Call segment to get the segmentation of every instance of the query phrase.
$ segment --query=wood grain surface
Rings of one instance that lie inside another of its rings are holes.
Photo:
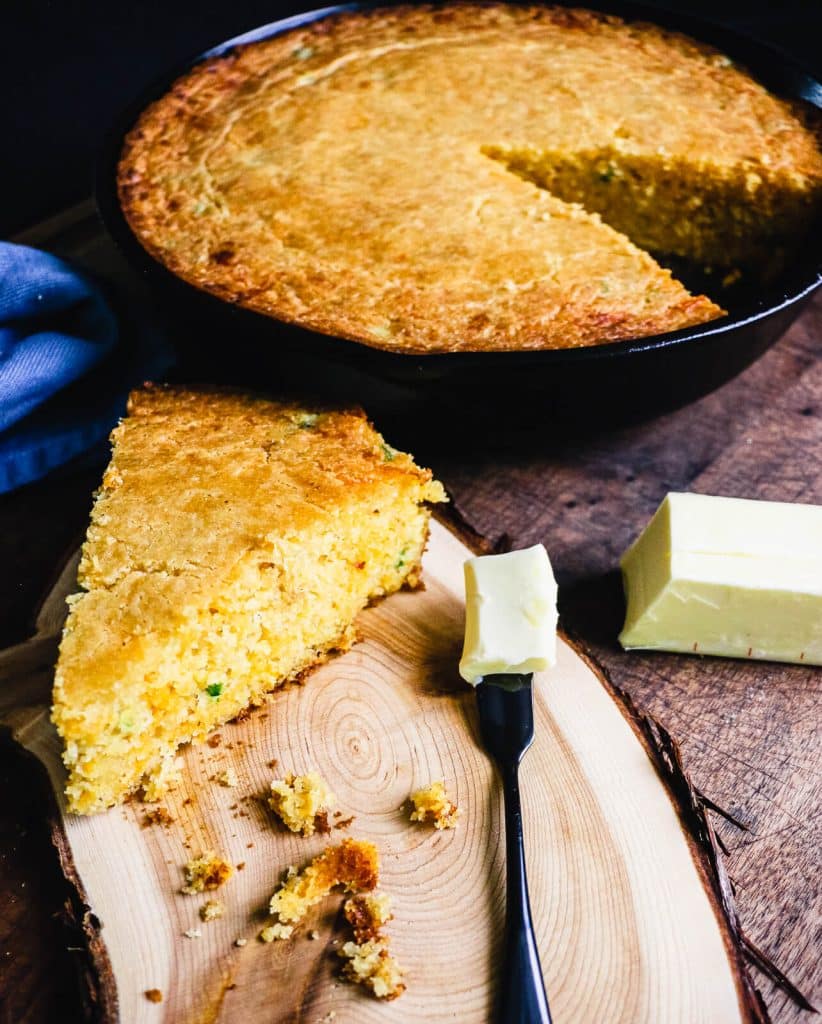
[[[517,544],[545,541],[559,576],[562,620],[590,645],[615,680],[676,734],[697,786],[748,826],[744,832],[717,818],[717,831],[729,849],[727,861],[746,935],[777,962],[818,1006],[822,999],[822,892],[820,888],[820,672],[814,669],[657,654],[622,654],[614,641],[623,615],[616,561],[669,489],[783,499],[822,502],[820,447],[822,400],[822,303],[818,298],[784,339],[739,378],[694,405],[646,424],[582,439],[549,428],[535,436],[529,451],[418,451],[447,483],[464,513],[487,536],[508,532]],[[39,823],[44,799],[35,771],[10,752],[2,765],[13,784],[0,792],[0,834],[3,862],[0,881],[0,1021],[74,1021],[82,1019],[67,963],[80,957],[73,932],[63,932],[59,951],[54,914],[61,912],[64,897],[54,851]],[[53,479],[0,499],[0,551],[5,572],[0,579],[0,643],[11,644],[28,634],[33,609],[63,553],[83,528],[99,468],[78,466]],[[74,256],[113,279],[143,317],[152,315],[150,301],[91,220],[81,217],[33,236],[32,241]],[[811,1019],[764,979],[761,985],[774,1021],[796,1024]]]
[[[76,559],[65,570],[38,622],[42,640],[0,655],[0,683],[20,683],[31,655],[31,686],[16,689],[22,704],[2,714],[18,741],[45,763],[58,796],[70,856],[88,902],[103,923],[103,988],[112,1005],[109,964],[121,1021],[138,1024],[249,1020],[370,1022],[459,1021],[481,1024],[491,1017],[504,919],[504,849],[499,782],[479,742],[474,695],[456,673],[464,625],[462,564],[473,552],[446,527],[435,521],[424,561],[425,590],[391,596],[358,619],[362,642],[273,699],[265,709],[221,730],[219,745],[202,744],[184,749],[183,781],[161,803],[173,821],[146,828],[146,807],[138,801],[90,818],[63,814],[61,745],[48,720],[49,687],[41,672],[43,642],[59,630],[67,594],[73,592]],[[535,677],[536,740],[520,775],[532,906],[553,1016],[557,1024],[706,1024],[754,1020],[745,998],[731,933],[712,901],[713,890],[671,798],[618,702],[587,661],[561,639],[557,667]],[[408,989],[399,1001],[381,1005],[338,979],[338,946],[349,937],[340,915],[341,895],[328,898],[297,927],[291,939],[269,945],[257,941],[269,898],[287,865],[302,865],[329,843],[328,837],[299,838],[278,826],[263,802],[271,776],[317,770],[329,782],[350,825],[344,831],[376,843],[382,855],[380,888],[393,897],[392,949],[407,970]],[[182,864],[205,850],[215,850],[238,867],[218,895],[227,911],[218,921],[201,923],[197,912],[207,897],[181,894]],[[409,822],[408,794],[442,778],[462,812],[457,829],[443,832]],[[237,787],[220,786],[217,776],[228,767],[237,772]],[[144,995],[155,988],[165,994],[160,1007]]]

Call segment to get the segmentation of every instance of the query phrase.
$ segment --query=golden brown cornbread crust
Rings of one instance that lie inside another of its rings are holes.
[[[387,8],[329,18],[197,66],[145,112],[127,138],[119,167],[119,191],[125,215],[144,248],[176,274],[206,291],[276,318],[398,352],[569,347],[656,333],[713,319],[723,311],[704,296],[692,296],[647,254],[593,215],[506,169],[506,155],[533,148],[591,155],[595,174],[602,152],[618,153],[617,178],[630,180],[633,160],[658,160],[663,171],[684,167],[686,193],[720,184],[707,205],[725,208],[725,187],[740,193],[739,209],[774,209],[786,234],[808,219],[819,200],[822,160],[812,134],[792,110],[711,49],[660,28],[567,8],[463,5]]]
[[[117,584],[122,598],[129,577],[151,576],[168,587],[159,605],[135,608],[143,632],[166,627],[173,610],[197,602],[200,588],[207,590],[272,531],[286,537],[328,517],[332,510],[363,492],[377,498],[379,485],[387,492],[432,481],[431,471],[417,466],[408,454],[389,449],[360,408],[325,408],[228,391],[150,386],[131,393],[126,417],[112,433],[115,456],[104,475],[82,553],[77,579],[85,589],[111,590]],[[110,512],[116,512],[116,531],[112,536]]]

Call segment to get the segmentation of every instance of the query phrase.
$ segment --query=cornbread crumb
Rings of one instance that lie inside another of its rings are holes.
[[[409,820],[432,824],[438,830],[455,828],[460,813],[458,807],[448,798],[443,781],[437,781],[412,793],[410,799],[414,807]]]
[[[220,785],[229,788],[235,788],[238,784],[238,778],[236,772],[233,768],[229,767],[217,775],[215,779]]]
[[[199,913],[200,917],[203,922],[208,922],[222,917],[225,911],[224,905],[219,900],[209,900],[200,907]]]
[[[243,937],[238,937],[240,938],[235,939],[234,944],[235,946],[240,948],[244,947],[247,943],[247,939]]]
[[[148,809],[144,814],[142,823],[143,827],[149,827],[155,825],[160,825],[167,826],[173,823],[175,820],[165,807],[160,806]]]
[[[154,988],[145,991],[144,995],[147,1000],[153,1003],[160,1003],[163,999],[163,995],[161,990]]]
[[[327,811],[336,804],[336,798],[325,781],[317,772],[311,771],[304,775],[287,774],[283,780],[273,780],[270,785],[269,807],[278,815],[289,830],[309,837],[317,830],[328,831]]]
[[[377,998],[389,1000],[399,997],[405,989],[402,970],[394,957],[390,954],[386,940],[374,940],[361,944],[349,941],[339,950],[339,955],[347,960],[343,970],[344,977],[371,990]]]
[[[201,938],[202,934],[200,929],[193,928],[187,930],[183,933],[184,937],[191,939]]]
[[[232,873],[232,868],[228,863],[212,851],[207,851],[200,856],[189,861],[184,868],[186,884],[182,889],[182,893],[191,894],[217,889],[226,882]]]
[[[275,923],[266,927],[261,932],[259,936],[262,942],[269,943],[278,940],[284,940],[290,938],[294,929],[293,925],[284,925],[280,923]]]
[[[298,922],[309,908],[319,902],[337,885],[342,885],[350,892],[374,889],[378,881],[379,861],[377,849],[372,843],[359,840],[347,839],[337,846],[331,846],[316,857],[300,872],[291,867],[283,884],[273,895],[270,902],[270,913],[282,923]]]
[[[344,912],[346,919],[352,927],[354,934],[355,941],[360,944],[379,937],[382,928],[393,916],[390,909],[391,905],[391,899],[387,894],[374,892],[369,894],[355,896],[345,901]]]
[[[402,979],[404,973],[388,948],[389,940],[382,932],[383,926],[391,919],[390,898],[385,894],[375,892],[364,895],[358,895],[347,900],[344,906],[344,915],[354,931],[354,941],[346,942],[337,953],[348,962],[343,966],[343,976],[370,989],[378,999],[395,999],[406,989]]]

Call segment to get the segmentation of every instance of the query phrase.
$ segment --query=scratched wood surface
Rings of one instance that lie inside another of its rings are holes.
[[[822,302],[818,298],[782,341],[735,381],[691,406],[646,424],[582,440],[547,429],[526,452],[420,451],[451,489],[461,508],[479,530],[491,536],[507,531],[517,543],[546,542],[560,578],[562,620],[591,646],[616,680],[676,734],[697,786],[747,825],[745,833],[718,819],[717,829],[729,848],[728,865],[748,938],[776,960],[817,1005],[822,1001],[822,909],[819,800],[822,759],[819,730],[822,673],[813,669],[663,655],[622,654],[615,643],[622,610],[616,563],[623,548],[637,534],[668,489],[689,489],[751,497],[822,502]],[[54,854],[39,824],[44,798],[36,772],[7,753],[2,769],[16,784],[0,796],[0,1020],[81,1020],[64,964],[80,953],[56,951],[54,915],[63,896]],[[33,609],[58,560],[83,527],[99,469],[77,468],[61,477],[0,499],[0,554],[5,571],[0,578],[0,643],[7,645],[25,637]],[[74,255],[117,281],[145,317],[144,296],[88,217],[52,227],[31,240]],[[764,978],[760,983],[775,1021],[793,1024],[810,1020]]]

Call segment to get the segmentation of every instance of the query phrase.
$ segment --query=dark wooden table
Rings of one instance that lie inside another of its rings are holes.
[[[822,302],[818,299],[783,340],[739,378],[690,407],[640,426],[576,440],[557,429],[541,428],[528,454],[419,451],[449,487],[466,517],[487,536],[508,532],[519,545],[542,540],[548,547],[559,579],[562,621],[592,648],[614,678],[679,739],[697,787],[747,826],[745,832],[718,818],[742,922],[750,941],[767,953],[818,1006],[822,1004],[822,917],[820,801],[822,669],[667,655],[624,654],[615,642],[623,613],[617,559],[670,489],[822,504]],[[71,945],[58,920],[63,894],[61,877],[42,822],[44,799],[36,773],[7,750],[0,759],[0,1020],[69,1023],[81,1019],[71,968]],[[59,559],[83,529],[100,470],[82,467],[0,499],[0,645],[15,643],[26,635],[34,608]],[[76,224],[48,230],[56,245],[132,287],[127,271],[85,217]],[[775,1022],[811,1020],[763,977],[760,985]]]

